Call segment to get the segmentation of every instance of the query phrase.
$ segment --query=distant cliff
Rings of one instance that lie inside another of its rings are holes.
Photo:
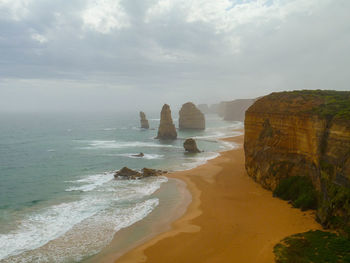
[[[245,139],[244,144],[247,173],[264,187],[271,190],[275,190],[285,178],[296,176],[303,176],[311,179],[312,184],[317,193],[317,218],[325,226],[350,230],[350,92],[324,91],[300,91],[273,93],[259,99],[246,111],[245,120]]]
[[[235,100],[226,102],[225,103],[223,111],[223,116],[224,120],[231,121],[244,121],[245,115],[245,111],[254,103],[255,99],[239,99]]]
[[[192,102],[188,102],[188,103],[183,104],[179,112],[179,129],[195,129],[204,130],[205,128],[205,119],[204,115]]]

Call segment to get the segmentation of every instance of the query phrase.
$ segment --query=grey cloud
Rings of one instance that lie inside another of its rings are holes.
[[[81,17],[82,12],[88,6],[88,1],[57,1],[32,0],[28,6],[28,13],[17,21],[8,16],[0,17],[0,110],[10,110],[9,101],[14,99],[12,94],[26,94],[18,107],[24,110],[60,109],[60,103],[54,102],[66,99],[67,109],[110,109],[129,108],[135,103],[154,109],[167,102],[177,105],[189,100],[208,103],[222,100],[260,96],[273,91],[305,88],[316,89],[348,89],[350,56],[348,49],[350,42],[349,21],[347,11],[350,7],[350,2],[343,0],[334,2],[325,0],[319,5],[314,5],[312,10],[291,13],[281,20],[271,13],[271,19],[254,18],[229,30],[218,30],[216,20],[210,21],[197,20],[190,23],[180,5],[174,6],[164,14],[145,21],[148,9],[159,1],[120,1],[121,6],[125,10],[130,26],[119,29],[115,28],[105,34],[86,27]],[[42,43],[32,38],[35,33],[47,39]],[[80,97],[86,97],[86,102],[77,103]],[[5,13],[2,6],[0,14]],[[270,1],[269,6],[276,2]]]

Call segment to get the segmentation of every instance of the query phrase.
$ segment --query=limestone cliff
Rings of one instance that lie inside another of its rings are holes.
[[[157,139],[175,139],[177,138],[177,134],[175,126],[173,123],[172,117],[171,114],[170,106],[166,104],[164,104],[161,111],[160,126],[159,124]]]
[[[145,129],[149,129],[149,123],[147,119],[146,120],[146,116],[145,113],[141,111],[140,114],[140,118],[141,128]]]
[[[198,129],[202,130],[205,129],[205,119],[204,115],[192,102],[188,102],[188,103],[183,104],[181,109],[179,112],[179,128],[182,129]]]
[[[318,91],[301,91],[274,93],[259,99],[246,111],[245,120],[245,139],[244,144],[247,173],[267,189],[274,190],[282,179],[291,176],[310,176],[315,189],[319,192],[317,215],[319,221],[326,227],[340,227],[345,229],[350,226],[350,92]]]

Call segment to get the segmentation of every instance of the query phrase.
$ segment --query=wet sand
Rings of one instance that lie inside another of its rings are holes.
[[[298,209],[293,208],[286,202],[272,197],[272,193],[264,189],[247,176],[244,166],[243,136],[226,139],[240,144],[240,148],[221,153],[220,157],[214,159],[203,165],[191,170],[169,174],[169,177],[180,179],[184,181],[192,196],[192,200],[184,214],[172,223],[169,230],[158,235],[139,245],[114,261],[118,263],[124,263],[149,262],[156,263],[219,262],[233,262],[242,263],[265,262],[274,262],[273,248],[275,244],[285,237],[292,234],[307,231],[311,229],[321,229],[320,225],[315,222],[313,212],[302,212]]]

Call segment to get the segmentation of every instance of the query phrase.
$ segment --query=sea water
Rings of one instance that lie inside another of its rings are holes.
[[[115,233],[148,216],[159,204],[160,200],[154,193],[168,180],[164,176],[131,181],[127,180],[114,180],[113,172],[125,166],[136,170],[146,167],[172,171],[189,169],[218,156],[220,151],[234,147],[233,143],[223,142],[217,139],[240,134],[236,130],[243,127],[241,122],[226,122],[213,115],[206,116],[206,131],[178,131],[178,141],[160,141],[155,139],[159,122],[159,112],[148,115],[151,130],[139,129],[138,112],[133,113],[56,114],[0,114],[0,262],[78,262],[98,252],[110,243]],[[185,154],[182,146],[184,139],[189,137],[195,138],[199,148],[204,152],[197,154]],[[144,157],[134,157],[140,152],[144,153]],[[173,119],[177,127],[177,115]]]

